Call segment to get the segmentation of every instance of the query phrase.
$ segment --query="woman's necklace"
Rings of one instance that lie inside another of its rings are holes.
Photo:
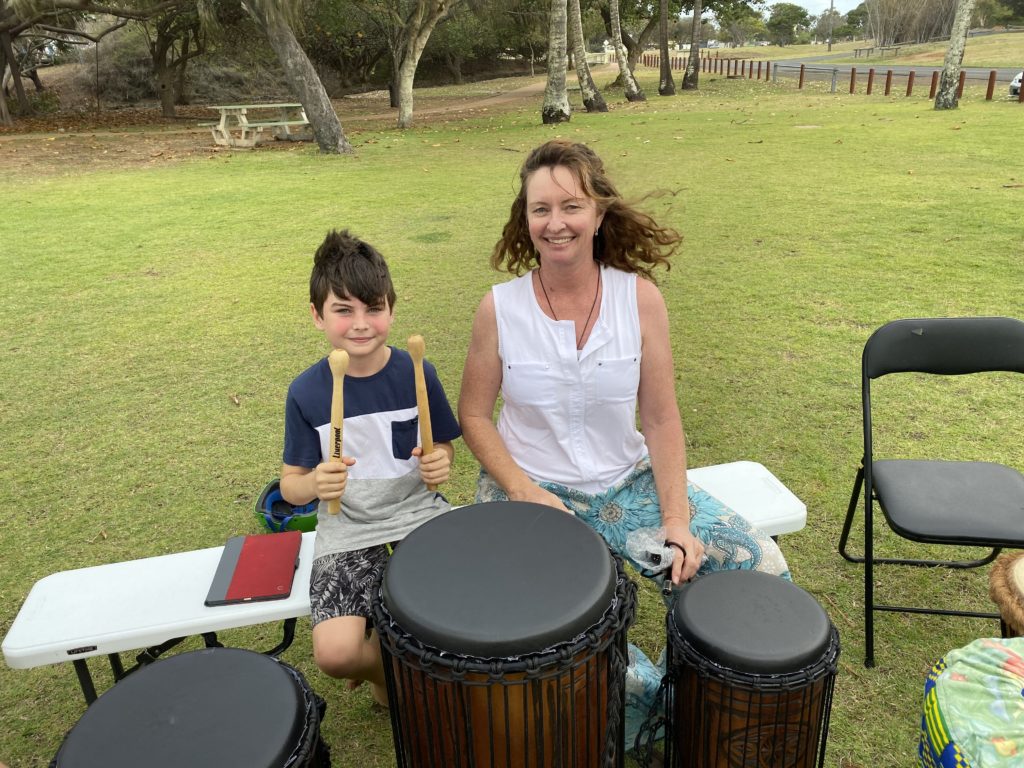
[[[583,327],[576,339],[576,346],[577,350],[582,349],[582,341],[585,335],[594,311],[600,290],[601,282],[600,266],[598,269],[598,279],[596,282],[594,296],[591,307]],[[537,269],[537,275],[541,288],[550,312],[555,321],[560,321],[554,310],[544,284],[540,269]]]

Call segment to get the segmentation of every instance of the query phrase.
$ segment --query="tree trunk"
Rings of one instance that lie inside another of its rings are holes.
[[[702,9],[702,0],[694,0],[694,8],[690,50],[682,84],[683,90],[697,90],[699,86],[699,77],[700,37]]]
[[[174,71],[166,65],[166,61],[162,60],[154,61],[154,65],[156,69],[157,89],[161,104],[162,116],[168,118],[176,117],[173,78]]]
[[[626,50],[622,40],[618,0],[609,0],[609,7],[614,49],[619,69],[619,75],[623,84],[627,101],[634,102],[647,100],[644,95],[628,66]]]
[[[174,105],[186,105],[190,103],[187,93],[186,86],[186,75],[187,61],[189,60],[190,44],[192,35],[192,31],[187,31],[183,38],[181,55],[180,60],[176,68],[174,80]]]
[[[975,0],[959,0],[951,34],[949,46],[945,56],[944,65],[934,105],[935,110],[957,109],[958,104],[957,92],[959,83],[959,76]]]
[[[354,149],[348,141],[328,96],[313,66],[299,44],[286,20],[275,10],[262,9],[257,19],[264,28],[271,46],[278,57],[290,86],[303,106],[321,153],[330,154],[353,153]]]
[[[419,0],[417,11],[406,21],[406,42],[399,71],[398,106],[399,111],[398,128],[403,129],[411,127],[413,120],[413,86],[418,63],[435,27],[461,0],[444,0],[429,4],[423,0]]]
[[[14,55],[10,36],[8,32],[0,32],[0,49],[7,61],[15,87],[15,90],[23,116],[29,114],[31,110],[23,85],[17,61]]]
[[[671,67],[671,61],[669,57],[668,34],[668,0],[660,0],[659,7],[659,36],[660,66],[659,95],[668,96],[675,94],[675,87]]]
[[[566,87],[567,11],[567,0],[551,0],[547,68],[548,74],[541,114],[543,124],[552,124],[570,121],[571,112]]]
[[[580,0],[568,0],[569,25],[572,32],[572,36],[575,66],[583,103],[587,112],[608,112],[608,107],[602,95],[595,84],[587,60],[582,27]]]
[[[9,126],[13,126],[13,120],[10,114],[4,92],[0,87],[0,125]],[[0,54],[0,80],[3,77],[6,67],[5,57]]]

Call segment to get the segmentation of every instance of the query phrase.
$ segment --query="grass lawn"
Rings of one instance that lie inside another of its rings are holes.
[[[692,467],[748,458],[765,464],[808,505],[808,527],[781,540],[797,583],[818,597],[839,629],[843,642],[827,765],[893,767],[914,764],[924,673],[943,652],[999,630],[994,622],[886,615],[877,618],[877,669],[863,669],[862,572],[834,552],[860,452],[859,365],[861,348],[872,330],[891,318],[942,315],[1024,315],[1023,170],[1007,158],[1021,127],[1022,107],[1006,101],[965,101],[957,111],[934,112],[926,99],[832,96],[816,85],[804,90],[703,76],[701,92],[658,99],[655,71],[642,82],[651,100],[631,106],[612,93],[613,111],[549,127],[539,125],[539,104],[432,122],[408,131],[365,129],[353,134],[355,157],[321,157],[312,150],[236,152],[133,168],[8,177],[0,193],[4,222],[0,300],[0,486],[7,520],[1,544],[0,633],[6,633],[32,583],[53,571],[218,545],[231,535],[257,531],[252,500],[280,466],[284,393],[291,378],[327,351],[310,321],[306,289],[313,251],[329,227],[348,227],[380,248],[392,266],[399,294],[393,340],[420,333],[454,404],[475,305],[498,276],[486,264],[516,188],[517,169],[529,148],[557,135],[588,142],[602,155],[626,196],[656,191],[646,208],[685,233],[684,249],[660,281],[670,309],[679,392]],[[1019,414],[1024,388],[1004,376],[981,377],[984,412],[963,402],[963,381],[930,388],[915,380],[908,399],[886,385],[876,393],[884,414],[904,421],[879,441],[879,450],[996,459],[1024,468]],[[62,664],[25,671],[0,666],[0,760],[18,768],[46,765],[84,708],[72,667]],[[302,669],[329,704],[325,733],[338,766],[393,766],[388,716],[371,709],[367,690],[350,691],[318,673],[311,661],[308,622],[300,620],[296,642],[283,658]],[[888,581],[886,598],[986,606],[987,574],[913,573]],[[658,598],[645,588],[633,639],[653,654],[664,644]],[[472,501],[476,463],[459,442],[455,476],[446,490],[454,504]],[[267,649],[277,643],[277,626],[221,633],[226,643]],[[92,665],[102,690],[109,682],[97,661]]]

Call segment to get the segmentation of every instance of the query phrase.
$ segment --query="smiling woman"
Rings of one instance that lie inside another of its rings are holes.
[[[520,187],[491,263],[520,276],[493,288],[479,304],[464,372],[459,412],[466,442],[481,463],[477,501],[530,501],[570,512],[597,531],[614,552],[629,560],[624,544],[629,530],[660,529],[675,558],[654,576],[659,584],[678,583],[717,569],[755,569],[788,576],[788,568],[775,543],[713,497],[686,482],[685,441],[677,404],[666,305],[652,278],[653,267],[667,264],[681,237],[624,201],[606,174],[601,159],[588,146],[555,139],[532,151],[520,171]],[[631,647],[627,678],[626,748],[631,748],[654,700],[663,675],[636,647]],[[500,391],[503,401],[496,426],[491,417]]]

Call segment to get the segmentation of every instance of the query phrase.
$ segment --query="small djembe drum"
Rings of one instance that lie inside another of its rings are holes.
[[[457,508],[426,523],[407,536],[391,556],[373,603],[373,622],[381,641],[398,767],[517,768],[622,766],[627,629],[634,617],[635,588],[598,534],[570,514],[538,504],[498,502]]]
[[[1024,636],[1024,552],[1003,553],[997,558],[990,571],[990,597],[1000,610],[1002,637],[1017,637]]]
[[[216,647],[184,653],[147,664],[123,679],[96,700],[67,735],[51,765],[55,768],[220,768],[230,765],[251,768],[330,768],[329,750],[319,736],[323,705],[298,670],[271,657],[248,650]]]
[[[820,605],[806,591],[776,576],[752,571],[727,571],[711,573],[683,587],[668,617],[666,764],[675,768],[810,768],[823,765],[830,710],[839,650],[838,633]]]

